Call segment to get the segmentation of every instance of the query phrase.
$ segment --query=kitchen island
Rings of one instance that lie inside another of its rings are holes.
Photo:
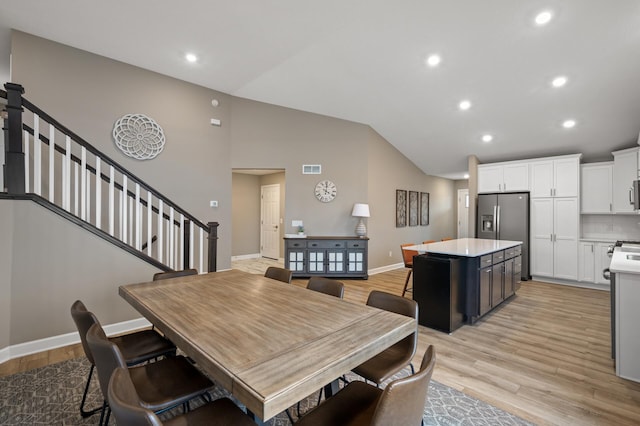
[[[419,303],[419,324],[449,333],[465,324],[472,324],[513,295],[519,287],[521,278],[521,241],[514,241],[464,238],[460,239],[405,247],[421,253],[413,259],[413,298]]]
[[[615,247],[610,267],[611,276],[612,318],[612,350],[615,361],[616,375],[623,378],[640,382],[640,340],[638,330],[640,322],[640,311],[638,307],[640,303],[640,244],[624,243]]]

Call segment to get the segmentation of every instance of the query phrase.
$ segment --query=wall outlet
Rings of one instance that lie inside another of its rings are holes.
[[[389,257],[392,257],[392,251],[389,251]]]
[[[211,200],[210,203],[210,207],[214,208],[218,207],[218,201],[216,200]]]

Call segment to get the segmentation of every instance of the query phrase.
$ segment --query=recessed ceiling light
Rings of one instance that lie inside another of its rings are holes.
[[[536,25],[541,26],[548,24],[551,20],[553,16],[552,12],[547,10],[546,10],[537,14],[534,20]]]
[[[567,119],[569,120],[565,120],[562,124],[563,127],[569,129],[575,127],[576,123],[576,121],[572,119]]]
[[[471,106],[471,102],[468,100],[464,100],[460,102],[458,106],[460,110],[468,110]]]
[[[197,61],[197,59],[198,59],[196,55],[192,53],[189,53],[185,55],[186,60],[189,62],[193,63]]]
[[[559,76],[555,78],[554,78],[551,83],[553,87],[557,87],[556,88],[564,86],[567,82],[568,80],[566,76]]]
[[[436,54],[432,54],[425,61],[427,65],[431,67],[435,67],[439,65],[441,61],[441,57],[440,56]]]
[[[493,140],[493,136],[489,134],[484,134],[482,137],[482,141],[486,143],[491,142]]]

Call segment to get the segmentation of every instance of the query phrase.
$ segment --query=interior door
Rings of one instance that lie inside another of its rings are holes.
[[[457,238],[465,238],[469,237],[469,194],[468,189],[458,189],[458,206],[457,210],[458,218]]]
[[[273,185],[265,185],[261,186],[261,230],[260,253],[262,257],[277,259],[279,258],[280,226],[280,187],[277,183]]]

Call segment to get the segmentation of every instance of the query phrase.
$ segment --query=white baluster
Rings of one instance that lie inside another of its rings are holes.
[[[36,114],[34,114],[34,179],[34,193],[41,196],[41,173],[42,169],[41,158],[41,145],[39,137],[39,116]]]
[[[96,202],[95,215],[95,226],[101,230],[101,214],[102,210],[101,203],[101,189],[102,185],[101,172],[101,158],[96,156],[96,166],[95,164],[96,172],[95,197]]]
[[[153,209],[152,202],[153,201],[152,194],[149,189],[147,192],[147,255],[150,256],[152,255],[152,213]]]
[[[114,167],[110,164],[109,171],[109,219],[108,217],[109,225],[109,233],[112,237],[114,234],[114,229],[115,201],[114,196],[115,188],[115,184],[114,180],[115,176]]]
[[[81,211],[80,215],[81,219],[86,220],[87,200],[86,198],[87,190],[86,161],[86,149],[83,145],[81,148],[81,191],[80,189],[81,195]]]
[[[68,136],[66,136],[65,143],[65,157],[64,159],[65,165],[63,168],[65,175],[64,174],[63,203],[63,208],[68,211],[70,211],[70,198],[71,194],[70,190],[71,186],[71,138]]]
[[[128,204],[129,211],[128,212],[128,224],[129,236],[128,238],[129,244],[133,246],[134,242],[134,234],[133,236],[134,228],[134,224],[135,224],[133,216],[134,212],[134,207],[133,205],[130,201]]]
[[[193,221],[189,221],[190,226],[189,233],[190,231],[190,236],[189,243],[190,241],[189,259],[189,263],[188,268],[192,268],[194,264],[194,225]]]
[[[77,217],[78,216],[79,206],[79,165],[78,163],[74,163],[74,213]]]
[[[127,202],[128,198],[127,189],[127,182],[128,180],[126,175],[123,175],[123,184],[121,206],[121,215],[120,219],[121,223],[121,232],[120,239],[125,243],[127,243]]]
[[[170,211],[169,218],[169,226],[170,232],[169,239],[170,237],[169,246],[169,250],[170,256],[168,257],[169,261],[169,265],[173,270],[175,263],[175,241],[174,212],[174,208],[170,206],[169,213]]]
[[[158,261],[162,263],[163,261],[164,246],[163,243],[163,226],[164,222],[163,213],[163,200],[159,198],[158,207],[157,232],[158,232],[157,249]]]
[[[30,137],[29,133],[26,129],[24,132],[24,140],[25,162],[25,192],[29,193],[30,192]]]
[[[200,249],[199,250],[199,272],[202,273],[204,272],[203,264],[204,258],[204,230],[200,226],[199,231],[200,238],[199,245]]]
[[[50,202],[54,203],[54,191],[55,187],[54,170],[55,148],[55,129],[53,125],[49,123],[49,176],[48,180],[49,188],[49,194],[48,198]]]
[[[141,214],[140,189],[140,185],[136,181],[135,190],[135,247],[137,250],[141,250],[141,218],[142,220]]]
[[[86,221],[89,222],[91,221],[91,173],[88,169],[85,171],[86,179],[86,197],[85,201],[86,209]]]
[[[179,230],[180,234],[179,238],[180,242],[180,246],[178,263],[180,269],[185,269],[187,265],[184,265],[184,248],[185,244],[184,231],[184,215],[180,213],[180,221]]]

